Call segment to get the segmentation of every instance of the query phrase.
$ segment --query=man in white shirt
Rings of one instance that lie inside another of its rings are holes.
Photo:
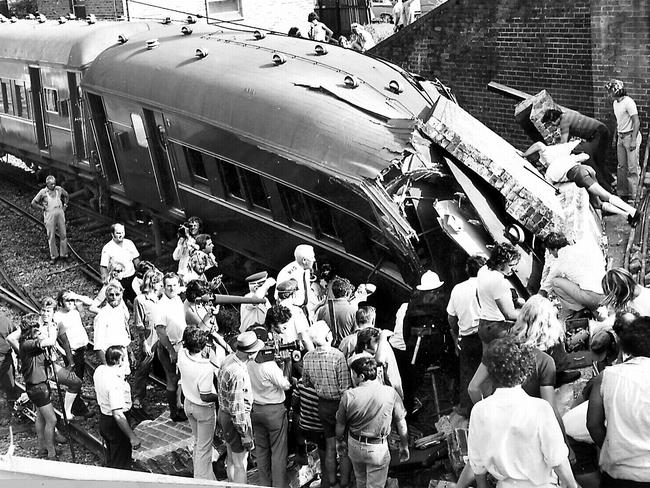
[[[105,466],[120,469],[130,469],[132,460],[132,449],[138,449],[142,443],[131,428],[124,414],[131,408],[131,398],[130,387],[125,377],[128,372],[128,357],[125,349],[121,346],[113,345],[106,350],[105,358],[107,362],[97,368],[93,377],[97,401],[100,411],[99,427],[100,433],[105,442],[106,454]]]
[[[612,80],[604,85],[613,101],[613,108],[617,123],[617,157],[618,161],[617,172],[617,193],[620,198],[633,200],[636,196],[638,180],[640,171],[639,162],[639,153],[641,141],[640,123],[637,106],[633,99],[628,96],[623,82],[619,80]]]
[[[404,9],[403,5],[402,0],[392,0],[393,9],[392,7],[393,14],[394,32],[398,32],[400,30],[404,27]]]
[[[545,245],[550,255],[544,267],[540,294],[546,296],[552,291],[560,299],[560,317],[566,318],[583,309],[596,310],[604,297],[601,282],[606,270],[606,265],[603,253],[598,246],[587,240],[579,241],[571,245],[563,234],[551,231],[545,239]]]
[[[112,281],[107,285],[106,292],[106,305],[101,308],[94,321],[94,349],[101,364],[106,364],[105,353],[109,346],[119,345],[125,348],[129,347],[132,339],[129,328],[129,312],[122,299],[123,293],[122,285],[117,281]]]
[[[316,310],[320,304],[319,301],[311,287],[311,279],[314,266],[316,261],[314,249],[311,245],[301,244],[296,247],[294,253],[295,260],[284,267],[278,274],[276,281],[279,284],[289,280],[293,278],[296,282],[297,286],[294,303],[303,310],[310,321],[312,321]],[[278,291],[276,287],[276,300],[278,297]]]
[[[259,482],[262,486],[287,487],[286,469],[288,450],[287,442],[288,426],[287,410],[284,404],[285,400],[285,392],[291,387],[291,383],[274,360],[260,362],[260,356],[254,361],[248,361],[247,366],[254,398],[251,415],[256,451],[256,458],[259,475]]]
[[[557,476],[564,487],[573,488],[578,487],[571,470],[568,458],[568,452],[560,426],[549,403],[545,400],[528,396],[521,387],[534,363],[532,350],[517,344],[510,337],[493,340],[488,348],[485,360],[490,375],[498,388],[492,395],[476,404],[471,412],[468,446],[469,463],[475,475],[478,488],[487,488],[487,472],[498,480],[498,486],[505,488],[518,487],[541,487],[550,488],[557,485]]]
[[[460,408],[459,413],[467,418],[473,404],[467,392],[467,388],[471,379],[480,363],[482,354],[482,344],[478,334],[479,310],[477,298],[477,272],[485,263],[485,259],[481,256],[469,256],[466,262],[465,270],[468,276],[467,280],[456,285],[452,290],[447,308],[448,320],[452,337],[456,346],[456,352],[459,358],[460,380],[459,388],[460,398]]]
[[[179,369],[182,390],[185,396],[184,409],[189,421],[194,439],[193,462],[193,477],[197,479],[203,479],[216,480],[212,467],[212,446],[216,421],[215,403],[218,399],[214,384],[214,368],[209,359],[202,357],[202,353],[208,341],[208,333],[195,326],[189,326],[184,330],[183,341],[183,346],[179,352],[177,364]]]
[[[109,268],[112,262],[118,262],[123,264],[125,268],[120,281],[124,289],[124,300],[132,302],[135,298],[135,292],[132,288],[132,282],[135,276],[135,268],[140,262],[140,255],[134,243],[130,240],[125,238],[125,229],[123,224],[116,223],[111,226],[111,234],[112,238],[102,249],[100,263],[100,267],[102,278],[104,282],[108,279]]]
[[[185,310],[183,302],[179,296],[180,288],[180,281],[177,273],[169,272],[163,276],[163,294],[158,302],[153,308],[151,320],[158,335],[158,339],[156,352],[165,372],[167,397],[170,410],[170,418],[174,421],[183,421],[188,420],[183,411],[179,408],[177,396],[178,376],[176,369],[177,356],[180,349],[183,333],[186,327]]]

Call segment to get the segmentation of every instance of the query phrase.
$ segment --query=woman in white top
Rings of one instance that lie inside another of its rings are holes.
[[[175,261],[178,261],[178,273],[179,275],[187,271],[189,258],[194,251],[198,249],[195,239],[202,231],[202,220],[197,217],[190,217],[186,223],[182,224],[179,228],[179,236],[176,248],[174,250],[172,256]]]
[[[614,268],[607,271],[602,281],[603,290],[606,296],[603,300],[602,304],[612,308],[613,312],[630,311],[636,312],[642,316],[650,316],[650,289],[645,288],[637,284],[631,274],[623,268]]]

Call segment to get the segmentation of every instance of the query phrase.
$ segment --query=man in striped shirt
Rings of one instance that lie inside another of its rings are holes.
[[[299,430],[298,447],[298,454],[304,458],[305,465],[307,462],[307,449],[306,442],[311,442],[317,445],[321,465],[325,467],[325,453],[326,445],[323,427],[318,414],[318,397],[315,388],[309,386],[301,379],[299,382],[292,398],[293,423],[298,425]]]
[[[337,469],[335,432],[336,426],[336,414],[342,394],[352,385],[345,357],[341,351],[331,346],[333,335],[325,321],[317,321],[310,329],[310,336],[315,349],[307,353],[303,360],[303,378],[306,384],[311,385],[315,388],[319,401],[318,409],[326,440],[326,457],[324,483],[325,487],[335,486]],[[344,484],[350,469],[349,461],[341,464],[341,478]]]

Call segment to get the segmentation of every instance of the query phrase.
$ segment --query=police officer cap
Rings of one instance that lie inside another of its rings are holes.
[[[278,284],[276,288],[279,294],[280,293],[284,293],[296,291],[298,290],[298,284],[296,280],[292,278],[292,279],[287,280],[282,282]]]
[[[266,280],[268,277],[268,272],[264,271],[247,276],[244,280],[250,284],[258,282],[262,282]]]

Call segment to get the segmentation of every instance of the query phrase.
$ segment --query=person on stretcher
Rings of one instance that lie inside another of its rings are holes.
[[[530,146],[524,154],[527,159],[533,163],[537,157],[546,168],[545,175],[546,180],[553,184],[571,181],[581,188],[585,188],[590,195],[590,200],[593,206],[611,213],[627,216],[628,223],[632,226],[636,226],[640,216],[637,210],[617,196],[613,195],[607,191],[598,183],[594,169],[581,163],[589,159],[586,153],[571,154],[574,148],[579,144],[581,140],[574,140],[570,142],[548,146],[541,142],[537,142]]]

